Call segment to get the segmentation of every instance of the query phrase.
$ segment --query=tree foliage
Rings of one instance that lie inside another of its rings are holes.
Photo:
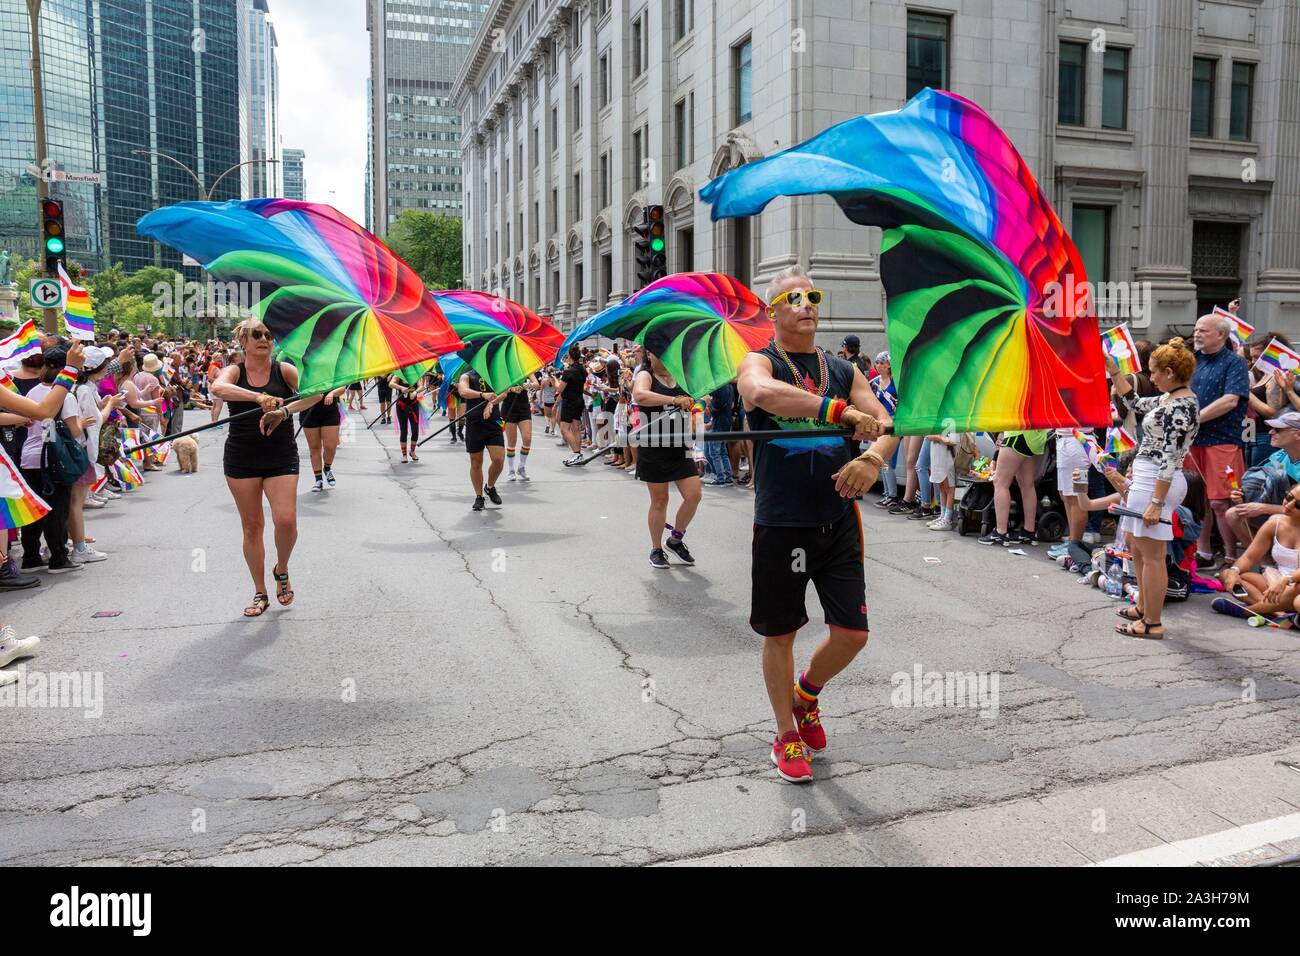
[[[390,248],[416,272],[430,289],[438,290],[461,287],[463,274],[463,256],[462,223],[460,219],[441,214],[417,210],[404,210],[398,217],[389,231],[386,241]]]

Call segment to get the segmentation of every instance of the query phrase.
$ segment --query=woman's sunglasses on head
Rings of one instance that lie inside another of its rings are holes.
[[[777,295],[772,301],[771,305],[775,305],[783,299],[787,301],[791,307],[796,308],[800,306],[806,294],[809,303],[813,305],[819,305],[823,298],[823,291],[815,289],[806,290],[792,290]]]

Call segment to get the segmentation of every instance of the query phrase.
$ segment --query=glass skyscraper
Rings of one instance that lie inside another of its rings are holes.
[[[0,0],[0,249],[7,249],[18,259],[39,257],[40,234],[36,179],[24,169],[35,160],[35,132],[33,114],[29,21],[25,0]],[[92,64],[86,0],[45,0],[40,16],[47,156],[59,169],[71,172],[99,172],[95,144]],[[99,207],[100,188],[91,184],[51,183],[51,196],[63,200],[68,254],[89,269],[98,269],[103,263],[103,240]]]
[[[242,20],[240,24],[241,122],[243,129],[243,160],[281,159],[279,119],[279,82],[277,50],[278,43],[274,28],[268,17],[270,11],[267,0],[238,0]],[[245,165],[242,172],[244,198],[279,197],[283,190],[283,175],[280,162]]]
[[[371,35],[372,152],[368,177],[371,229],[382,236],[402,209],[413,208],[439,212],[459,218],[462,213],[462,191],[459,114],[450,104],[451,87],[489,4],[462,0],[368,0],[368,25]]]
[[[286,148],[282,150],[283,162],[283,197],[288,199],[301,201],[305,200],[305,181],[304,166],[305,152],[300,149]]]

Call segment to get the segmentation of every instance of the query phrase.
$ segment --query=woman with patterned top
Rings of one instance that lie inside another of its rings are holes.
[[[1142,423],[1142,437],[1133,467],[1127,502],[1127,509],[1142,513],[1142,518],[1124,518],[1120,521],[1137,574],[1139,594],[1136,608],[1121,608],[1117,613],[1128,620],[1115,628],[1127,636],[1160,639],[1164,636],[1161,616],[1167,588],[1166,545],[1172,538],[1171,514],[1187,494],[1187,484],[1181,468],[1199,428],[1199,404],[1189,385],[1197,362],[1194,354],[1179,337],[1173,339],[1150,355],[1150,379],[1161,395],[1138,399],[1128,378],[1122,375],[1116,362],[1107,355],[1106,367],[1114,385],[1121,416],[1133,411]]]

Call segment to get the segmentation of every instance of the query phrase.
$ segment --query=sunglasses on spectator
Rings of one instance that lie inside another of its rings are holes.
[[[270,340],[272,336],[269,330],[259,329],[253,329],[248,332],[250,339],[257,340],[265,339]]]
[[[1285,504],[1296,504],[1297,502],[1296,496],[1289,492],[1284,495],[1283,502]]]
[[[809,304],[819,305],[823,298],[823,291],[815,289],[806,290],[792,290],[777,295],[772,301],[772,306],[785,299],[791,307],[796,308],[800,306],[806,293]]]

